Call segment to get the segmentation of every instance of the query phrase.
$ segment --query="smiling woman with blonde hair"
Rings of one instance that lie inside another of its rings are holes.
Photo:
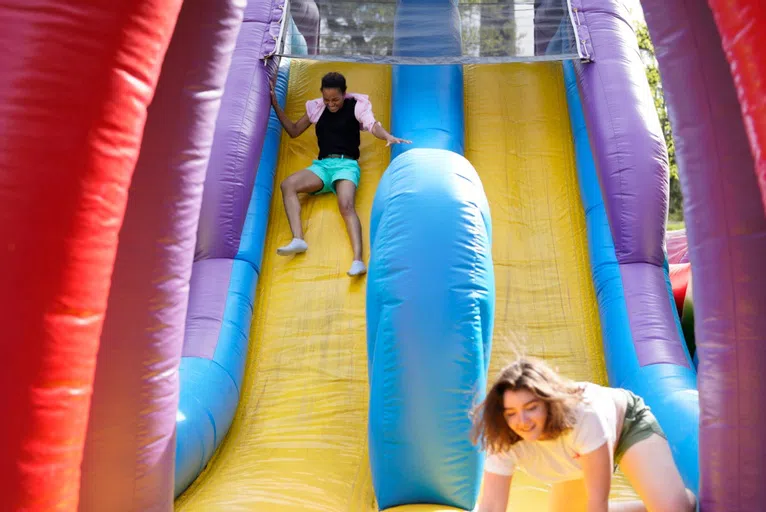
[[[505,512],[513,474],[518,469],[552,485],[551,510],[573,512],[686,512],[695,510],[696,499],[683,483],[660,425],[642,399],[628,390],[604,387],[592,383],[574,382],[561,376],[542,361],[531,358],[519,358],[502,370],[483,401],[475,410],[472,440],[487,451],[483,490],[478,512]],[[641,502],[608,503],[612,471],[618,464],[641,498]]]

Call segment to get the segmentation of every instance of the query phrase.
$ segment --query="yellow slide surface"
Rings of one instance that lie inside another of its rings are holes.
[[[607,384],[598,311],[588,255],[585,220],[580,198],[561,63],[465,66],[465,114],[466,156],[480,176],[490,204],[493,227],[493,253],[496,287],[496,311],[489,379],[493,379],[504,365],[515,357],[516,351],[542,358],[570,378]],[[548,502],[548,487],[520,473],[513,480],[509,511],[546,511]],[[612,499],[637,499],[627,481],[619,473],[612,485]]]
[[[241,401],[230,432],[202,475],[176,502],[176,511],[376,512],[367,449],[368,394],[365,319],[365,279],[352,279],[344,275],[352,260],[349,242],[333,195],[305,198],[303,216],[308,253],[294,257],[277,257],[275,248],[291,239],[279,187],[275,185],[262,270],[258,286],[248,360]],[[465,71],[466,155],[480,175],[491,206],[497,302],[490,380],[519,347],[529,355],[541,356],[570,377],[606,384],[597,306],[589,267],[585,226],[576,178],[574,154],[560,64],[466,66]],[[350,91],[369,94],[379,121],[389,127],[391,76],[389,66],[292,61],[286,112],[294,121],[305,113],[305,102],[318,96],[321,75],[332,69],[346,74]],[[365,250],[369,251],[369,213],[377,184],[389,161],[389,148],[369,134],[362,134],[362,176],[356,204],[364,228]],[[276,182],[309,165],[318,151],[312,128],[298,139],[282,138]],[[520,473],[514,479],[509,511],[547,511],[548,488]],[[622,499],[636,497],[619,473],[613,485],[612,498]],[[454,508],[430,505],[407,505],[388,512],[447,512]]]
[[[258,286],[247,367],[240,404],[228,436],[204,472],[176,504],[176,510],[187,512],[247,511],[270,512],[364,512],[375,510],[367,447],[368,388],[365,319],[365,278],[351,279],[345,273],[352,263],[352,252],[334,194],[305,198],[302,216],[308,250],[306,254],[288,258],[276,255],[276,248],[291,239],[278,183],[294,172],[310,165],[318,152],[313,128],[295,140],[283,134],[261,275]],[[369,94],[377,118],[386,127],[390,126],[390,70],[389,66],[292,61],[285,113],[295,121],[305,113],[305,101],[319,97],[320,77],[328,71],[340,71],[346,76],[350,91]],[[362,172],[356,203],[363,226],[368,226],[371,206],[378,182],[389,162],[390,151],[383,142],[363,132],[360,163]],[[369,233],[364,229],[365,251],[369,254]]]

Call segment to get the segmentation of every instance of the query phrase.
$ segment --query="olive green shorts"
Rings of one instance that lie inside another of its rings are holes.
[[[615,449],[614,460],[615,466],[619,464],[626,451],[636,444],[648,438],[653,434],[657,434],[666,439],[666,436],[656,418],[642,398],[627,390],[623,390],[627,395],[627,406],[623,425],[617,445]]]

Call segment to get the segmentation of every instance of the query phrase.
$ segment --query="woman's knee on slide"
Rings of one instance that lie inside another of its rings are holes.
[[[677,490],[670,490],[666,493],[660,496],[656,496],[648,506],[648,512],[694,512],[696,505],[696,499],[693,493],[688,488],[681,491]]]

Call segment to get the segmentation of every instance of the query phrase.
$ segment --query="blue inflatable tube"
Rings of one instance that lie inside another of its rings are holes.
[[[635,359],[632,336],[620,271],[596,169],[572,63],[568,61],[563,64],[571,128],[574,139],[577,172],[582,204],[585,214],[589,253],[595,290],[598,303],[604,341],[605,360],[609,379],[612,385],[621,385],[619,377],[627,362],[625,358],[631,356]],[[637,367],[637,360],[632,364]]]
[[[698,436],[699,406],[695,372],[690,368],[667,364],[639,365],[631,331],[622,279],[586,125],[575,73],[572,62],[568,61],[563,64],[571,127],[574,137],[578,177],[586,220],[589,253],[602,326],[604,353],[610,385],[629,389],[645,399],[659,419],[669,439],[674,457],[687,487],[697,494],[699,477],[698,456]],[[675,327],[681,329],[677,319]]]
[[[213,358],[183,357],[180,366],[180,396],[177,416],[176,455],[174,494],[176,498],[194,481],[204,468],[228,431],[238,405],[242,380],[244,375],[257,280],[260,268],[281,132],[275,114],[271,112],[266,136],[237,256],[234,260],[210,260],[209,265],[231,265],[230,278],[222,321]],[[281,105],[285,104],[289,74],[289,60],[280,65],[276,86],[277,96]]]
[[[392,160],[404,152],[414,148],[444,149],[464,155],[463,71],[461,65],[395,65],[392,71],[391,130],[394,135],[412,141],[412,145],[394,145],[391,151]],[[462,50],[459,13],[456,0],[400,0],[397,7],[394,31],[394,54],[398,56],[419,57],[423,52],[435,56],[460,55]]]
[[[367,290],[367,330],[371,393],[369,431],[373,484],[381,510],[403,504],[430,503],[472,510],[477,500],[484,458],[468,437],[471,426],[469,412],[486,392],[486,374],[491,345],[495,298],[489,207],[479,177],[466,158],[446,150],[412,149],[394,160],[383,177],[373,204],[371,219],[371,254]]]
[[[406,504],[427,503],[472,510],[477,501],[483,468],[483,455],[470,441],[470,409],[484,397],[491,346],[495,297],[491,247],[491,221],[487,199],[477,173],[463,155],[464,149],[463,81],[461,65],[423,66],[394,66],[392,81],[392,133],[414,143],[392,147],[392,162],[378,186],[371,213],[371,255],[367,287],[367,324],[370,388],[369,446],[373,483],[380,510]],[[431,55],[459,55],[461,50],[460,22],[456,0],[400,0],[395,21],[394,54],[415,57],[426,47]]]

